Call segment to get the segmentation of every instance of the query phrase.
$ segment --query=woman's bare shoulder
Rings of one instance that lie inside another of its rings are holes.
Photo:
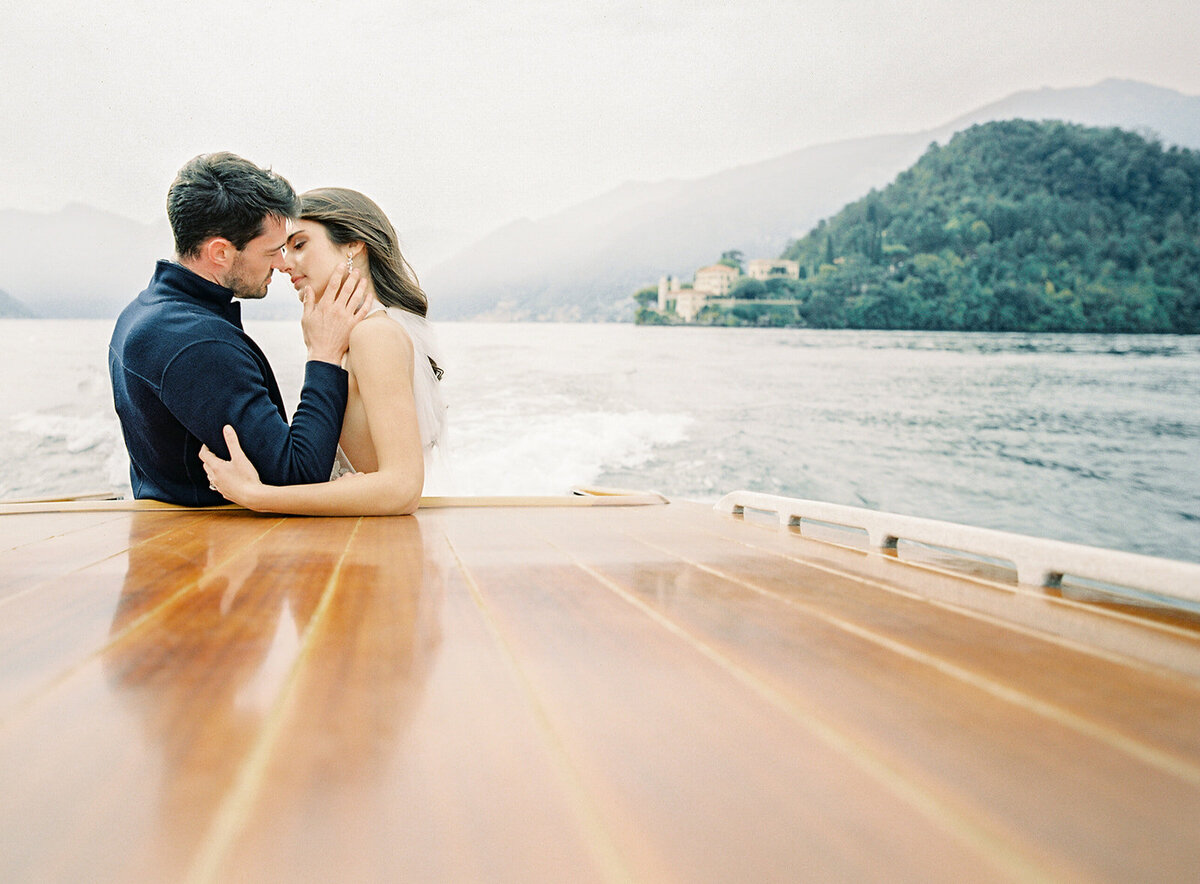
[[[409,335],[400,323],[393,320],[384,312],[380,312],[361,321],[351,332],[349,344],[352,351],[356,348],[374,351],[395,351],[412,358],[413,344]]]

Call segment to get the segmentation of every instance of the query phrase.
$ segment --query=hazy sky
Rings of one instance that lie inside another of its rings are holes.
[[[752,0],[642,2],[577,0],[481,2],[340,0],[336,3],[131,0],[113,5],[44,0],[0,0],[0,207],[51,210],[76,200],[145,221],[161,218],[166,187],[182,162],[200,152],[228,148],[281,172],[299,189],[334,184],[359,188],[379,200],[402,232],[434,227],[481,233],[513,218],[542,216],[631,180],[696,177],[812,144],[853,136],[926,129],[1021,89],[1088,85],[1108,77],[1136,79],[1194,94],[1200,93],[1200,5],[1194,1],[1025,0],[892,2]]]

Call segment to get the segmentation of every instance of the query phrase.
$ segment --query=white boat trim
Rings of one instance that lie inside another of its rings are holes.
[[[813,520],[866,531],[869,544],[875,549],[895,549],[899,541],[909,541],[1012,562],[1020,583],[1050,587],[1059,586],[1065,576],[1143,591],[1151,594],[1200,603],[1200,565],[1185,562],[1034,537],[1014,533],[818,501],[736,490],[722,498],[714,507],[719,513],[742,514],[747,509],[777,514],[781,529],[801,525],[804,520]]]

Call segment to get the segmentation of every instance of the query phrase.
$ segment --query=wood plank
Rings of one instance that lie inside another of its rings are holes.
[[[1006,584],[911,563],[889,554],[848,549],[804,538],[796,529],[783,530],[734,517],[713,515],[706,507],[685,504],[676,508],[674,532],[681,535],[693,531],[704,537],[724,537],[744,547],[747,555],[789,558],[835,574],[852,573],[858,579],[941,606],[1006,623],[1012,628],[1057,638],[1089,653],[1142,663],[1200,681],[1200,630],[1194,620],[1185,616],[1165,620],[1157,609],[1142,615],[1130,606],[1115,611],[1111,605],[1090,603],[1064,597],[1055,591]],[[630,513],[630,532],[638,531],[637,524],[654,524]]]
[[[420,507],[428,509],[468,507],[549,507],[558,508],[662,505],[668,501],[660,493],[589,488],[580,488],[570,495],[429,496],[421,497]],[[16,516],[27,517],[40,514],[119,513],[142,512],[205,511],[228,512],[243,509],[233,504],[205,507],[187,507],[146,499],[52,499],[0,502],[0,516]]]
[[[43,513],[20,518],[0,521],[0,553],[34,542],[58,535],[78,530],[121,517],[114,514],[72,514],[66,517],[58,513]]]
[[[74,572],[54,578],[0,602],[0,720],[103,649],[119,634],[207,577],[224,560],[235,557],[281,521],[242,514],[170,514],[146,512],[121,516],[127,524],[127,550]]]
[[[897,654],[913,648],[921,659],[980,686],[986,681],[1045,701],[1066,712],[1095,721],[1154,748],[1187,759],[1200,758],[1200,729],[1178,711],[1200,704],[1200,679],[1093,652],[1091,648],[1014,628],[1008,620],[979,617],[950,606],[931,616],[927,596],[915,592],[925,585],[926,574],[898,565],[889,569],[895,591],[878,580],[860,577],[865,569],[818,569],[791,559],[753,555],[738,545],[661,526],[640,531],[636,540],[652,549],[741,581],[795,609],[893,645]],[[1158,637],[1158,624],[1146,621],[1137,624],[1121,621],[1124,629]],[[1189,635],[1186,642],[1195,666],[1200,666],[1200,642]],[[622,551],[633,560],[646,552],[625,542]],[[909,576],[908,586],[894,579]]]
[[[115,642],[0,730],[0,781],[5,782],[5,800],[0,806],[0,881],[46,881],[179,880],[192,864],[196,849],[289,678],[311,616],[334,573],[357,520],[292,520],[234,557],[214,565],[196,587],[127,631],[123,616],[135,617],[141,605],[119,606],[114,622]]]
[[[106,518],[102,520],[85,517],[83,525],[78,528],[73,516],[64,516],[50,535],[38,540],[32,541],[0,553],[0,601],[36,586],[42,582],[67,575],[128,549],[129,532],[127,519]]]
[[[213,830],[197,866],[200,879],[297,880],[603,881],[608,866],[602,839],[556,767],[554,753],[510,666],[474,602],[469,587],[447,547],[439,519],[422,512],[417,518],[365,519],[348,552],[335,592],[319,617],[278,723],[240,773],[240,791],[226,800],[224,819]]]
[[[0,601],[0,881],[387,879],[420,880],[1096,880],[1189,879],[1200,865],[1200,728],[1200,636],[1193,625],[927,570],[874,553],[849,551],[686,504],[651,507],[443,506],[392,519],[308,519],[180,510],[9,517],[23,540],[0,554],[0,577],[18,588]]]
[[[585,783],[635,880],[791,880],[828,877],[928,880],[932,868],[947,878],[1005,876],[1057,868],[1052,857],[1029,852],[1015,839],[982,830],[915,784],[920,812],[884,768],[859,758],[854,764],[796,717],[767,702],[716,661],[605,586],[535,535],[544,525],[573,523],[572,514],[515,514],[499,523],[465,511],[447,531],[478,585],[485,604],[524,672],[581,781]],[[603,521],[587,520],[593,530],[603,530]]]
[[[64,500],[52,499],[44,500],[0,502],[0,516],[15,516],[23,518],[36,514],[124,513],[141,512],[226,512],[243,509],[235,504],[201,507],[190,507],[148,499],[80,499],[72,498]],[[12,519],[2,519],[0,523],[15,521]]]
[[[785,562],[766,562],[682,533],[641,528],[636,539],[596,533],[594,526],[559,520],[538,529],[676,626],[698,645],[708,647],[806,713],[826,719],[833,730],[848,733],[896,759],[912,781],[933,782],[1003,830],[1020,831],[1090,876],[1128,880],[1146,868],[1147,859],[1169,877],[1200,866],[1194,823],[1200,816],[1200,750],[1195,727],[1200,695],[1195,684],[1117,665],[970,618]],[[1121,826],[1113,832],[1113,809],[1121,808]],[[683,563],[700,559],[717,573]]]

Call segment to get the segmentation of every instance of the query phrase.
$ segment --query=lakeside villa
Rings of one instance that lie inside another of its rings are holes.
[[[674,313],[685,322],[692,322],[701,310],[711,301],[719,300],[723,304],[729,305],[740,303],[729,295],[744,276],[737,267],[722,263],[717,263],[699,269],[695,272],[693,282],[689,288],[675,276],[664,276],[659,279],[657,309],[661,314],[671,310],[673,303]],[[765,282],[772,279],[799,279],[799,261],[775,259],[752,259],[746,263],[745,277]]]

